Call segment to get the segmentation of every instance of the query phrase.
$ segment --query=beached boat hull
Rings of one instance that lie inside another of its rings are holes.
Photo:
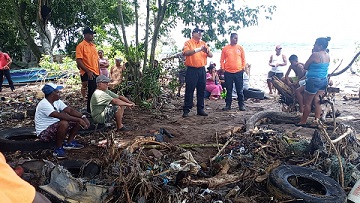
[[[27,68],[29,69],[12,70],[10,71],[11,79],[12,79],[14,83],[30,83],[34,82],[52,80],[65,77],[66,75],[66,73],[51,74],[48,74],[47,70],[46,70],[42,68]],[[3,84],[9,84],[5,76]]]

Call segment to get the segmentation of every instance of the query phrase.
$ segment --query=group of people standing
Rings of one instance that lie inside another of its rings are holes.
[[[212,58],[213,54],[205,42],[201,40],[204,30],[196,28],[192,31],[192,38],[185,42],[182,54],[186,57],[184,63],[187,68],[185,78],[185,91],[183,111],[183,117],[188,117],[193,105],[193,100],[195,88],[197,93],[197,102],[196,106],[197,110],[197,115],[201,116],[205,116],[209,115],[204,111],[204,96],[206,87],[206,83],[213,81],[216,86],[215,81],[220,79],[216,77],[215,68],[211,68],[207,74],[205,70],[205,66],[207,63],[207,58]],[[245,111],[244,98],[242,88],[243,90],[243,75],[246,63],[244,50],[241,46],[237,44],[238,40],[238,36],[235,32],[230,35],[230,44],[224,47],[221,54],[220,65],[224,72],[225,86],[227,90],[232,90],[234,83],[236,88],[238,97],[238,106],[240,111]],[[232,103],[232,91],[227,91],[226,95],[224,111],[230,110]],[[218,92],[213,95],[218,94],[219,89],[212,88],[211,92]]]
[[[287,66],[287,61],[285,55],[281,54],[281,46],[279,45],[275,47],[276,54],[271,56],[269,62],[271,69],[269,72],[267,81],[269,89],[269,94],[273,94],[272,79],[274,76],[280,79],[292,88],[295,93],[296,98],[299,104],[299,110],[302,115],[300,122],[296,125],[302,126],[305,125],[313,104],[315,107],[315,119],[314,124],[317,124],[322,112],[320,101],[320,97],[324,95],[328,84],[328,70],[330,62],[330,58],[327,47],[331,37],[322,38],[317,38],[313,47],[311,55],[305,64],[299,62],[297,56],[293,54],[289,58],[290,65],[284,77],[281,67]],[[296,77],[288,77],[292,69],[295,73]]]
[[[275,48],[275,54],[270,56],[269,65],[271,69],[268,73],[267,83],[269,88],[269,94],[273,93],[272,79],[274,76],[282,80],[287,84],[291,86],[296,93],[296,97],[298,101],[302,115],[301,119],[298,125],[304,125],[310,113],[312,103],[315,107],[315,123],[320,118],[321,114],[320,96],[324,95],[328,82],[328,70],[330,59],[327,49],[331,37],[321,38],[316,39],[311,55],[305,64],[299,63],[296,55],[291,55],[289,59],[290,65],[285,75],[281,69],[287,65],[287,59],[285,55],[281,54],[282,47],[278,44]],[[201,40],[204,30],[196,28],[192,32],[192,38],[185,42],[182,54],[185,58],[184,63],[186,67],[185,84],[186,82],[183,112],[183,117],[188,117],[193,105],[194,90],[197,89],[197,101],[196,106],[198,116],[205,116],[209,115],[204,111],[204,95],[205,89],[211,93],[210,99],[216,99],[222,90],[222,86],[218,84],[221,80],[215,70],[215,64],[210,64],[207,74],[204,67],[207,63],[207,58],[212,58],[213,54],[206,43]],[[238,44],[238,36],[235,32],[230,35],[230,43],[222,49],[220,61],[221,70],[223,70],[224,76],[223,80],[226,90],[231,90],[226,92],[225,106],[222,110],[226,111],[231,109],[232,101],[232,90],[235,85],[237,96],[238,107],[240,111],[245,111],[243,88],[244,71],[246,66],[245,55],[243,47]],[[296,77],[291,78],[288,76],[291,70],[295,71]]]

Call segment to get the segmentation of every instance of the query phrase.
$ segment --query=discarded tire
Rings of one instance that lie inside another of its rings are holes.
[[[257,89],[250,88],[246,90],[244,88],[243,92],[244,96],[245,99],[252,98],[263,100],[265,95],[264,91]]]
[[[272,170],[268,178],[267,187],[270,193],[271,193],[279,200],[296,200],[294,202],[321,203],[344,203],[346,199],[346,195],[344,191],[338,183],[333,179],[323,174],[318,171],[308,168],[292,165],[283,165],[279,167]]]
[[[59,162],[59,166],[60,165],[67,169],[74,177],[91,178],[92,178],[100,173],[100,166],[94,162],[90,161],[91,162],[84,160],[66,160]]]
[[[5,152],[13,152],[18,150],[25,151],[35,151],[37,150],[53,148],[55,144],[54,142],[44,142],[40,141],[36,135],[35,129],[33,128],[11,128],[1,131],[0,132],[0,151]]]

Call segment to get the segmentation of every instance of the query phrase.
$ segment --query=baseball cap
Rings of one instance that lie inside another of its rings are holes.
[[[103,75],[101,75],[96,78],[96,83],[105,82],[106,83],[110,82],[110,79],[107,77]]]
[[[281,45],[277,45],[276,48],[277,49],[282,49]]]
[[[116,61],[121,61],[119,62],[123,61],[122,58],[115,58]]]
[[[95,34],[97,33],[90,28],[91,27],[87,27],[83,30],[83,34]]]
[[[212,61],[211,60],[210,65],[216,66],[216,63]]]
[[[59,86],[53,83],[47,83],[47,85],[46,83],[42,89],[43,93],[46,95],[51,94],[53,91],[63,89],[63,86]]]
[[[194,33],[195,32],[204,32],[204,30],[196,27],[192,32]]]

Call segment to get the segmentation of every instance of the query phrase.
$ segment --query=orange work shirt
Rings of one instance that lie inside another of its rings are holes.
[[[99,57],[96,48],[95,44],[91,43],[93,42],[88,42],[84,40],[76,46],[76,59],[82,59],[83,64],[92,72],[96,75],[98,75],[100,74],[99,65]],[[85,71],[80,68],[80,74],[83,75],[85,74]]]
[[[34,187],[24,180],[19,177],[15,172],[6,162],[5,158],[1,152],[0,155],[0,201],[3,202],[16,203],[14,202],[23,203],[32,203],[35,197],[35,195],[36,191]]]
[[[200,51],[190,56],[186,56],[185,59],[185,65],[198,68],[203,67],[207,64],[207,53]],[[189,50],[193,50],[197,48],[202,48],[200,47],[204,46],[207,48],[208,48],[205,42],[200,40],[197,43],[197,41],[193,39],[189,39],[191,40],[186,41],[184,45],[183,52],[184,55],[184,52]]]
[[[245,69],[245,63],[246,65],[245,59],[245,55],[244,50],[241,46],[237,44],[233,46],[229,44],[230,45],[225,46],[222,50],[220,61],[220,65],[221,69],[223,69],[227,72],[234,73],[239,72]]]

